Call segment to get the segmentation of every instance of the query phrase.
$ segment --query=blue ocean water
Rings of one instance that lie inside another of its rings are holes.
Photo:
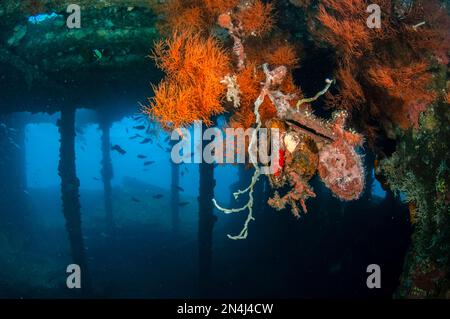
[[[155,126],[149,134],[142,132],[142,118],[132,113],[112,123],[110,129],[110,154],[112,166],[112,212],[115,230],[111,232],[105,224],[105,201],[102,174],[102,132],[94,111],[77,110],[75,125],[76,174],[80,183],[80,199],[83,239],[92,288],[90,292],[94,297],[143,297],[147,298],[218,297],[389,297],[397,285],[407,244],[404,234],[410,231],[406,209],[398,197],[386,193],[370,171],[370,183],[360,200],[346,203],[335,198],[319,179],[313,180],[312,185],[319,198],[307,201],[308,213],[296,219],[286,210],[278,213],[265,203],[272,193],[266,178],[262,177],[255,195],[254,216],[248,239],[240,241],[229,240],[227,234],[238,234],[246,217],[246,213],[226,215],[214,209],[212,227],[205,228],[201,221],[202,212],[199,208],[200,164],[181,164],[178,171],[179,213],[177,231],[174,232],[172,180],[172,164],[167,133]],[[58,172],[60,139],[57,123],[61,115],[57,113],[51,115],[22,113],[20,127],[23,131],[23,173],[26,187],[19,196],[26,204],[18,208],[11,201],[4,211],[14,211],[7,225],[22,225],[3,232],[1,244],[2,284],[1,297],[78,297],[81,292],[66,288],[66,268],[72,261],[61,197],[61,179]],[[218,164],[213,167],[215,183],[214,196],[224,207],[239,207],[232,197],[233,192],[249,183],[253,169],[235,165]],[[383,270],[383,288],[375,291],[367,289],[365,280],[367,264],[380,264]],[[125,154],[114,150],[116,144]],[[142,143],[148,137],[152,142]]]

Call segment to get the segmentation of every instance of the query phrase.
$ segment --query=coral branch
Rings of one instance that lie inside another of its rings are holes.
[[[258,133],[262,126],[261,118],[259,110],[272,85],[280,84],[286,74],[286,67],[280,67],[272,71],[269,71],[268,65],[264,63],[263,69],[266,76],[266,80],[260,93],[254,104],[254,114],[256,119],[255,121],[257,125],[252,134],[251,140],[248,149],[249,159],[255,170],[249,187],[245,190],[234,193],[236,200],[240,194],[249,193],[249,200],[243,207],[234,209],[227,209],[218,205],[215,199],[212,200],[217,209],[227,214],[238,213],[248,209],[248,215],[242,230],[238,235],[234,236],[228,235],[229,239],[237,240],[246,239],[248,235],[248,228],[250,221],[254,220],[253,213],[253,206],[254,200],[253,196],[255,183],[257,183],[261,174],[261,171],[258,165],[257,152],[256,148],[257,146]]]
[[[226,98],[228,102],[232,102],[234,107],[236,109],[240,107],[240,97],[241,93],[239,85],[237,82],[237,79],[235,75],[231,76],[227,75],[222,79],[221,83],[226,85],[227,87],[227,91]]]
[[[310,98],[305,98],[298,101],[296,107],[298,111],[302,105],[305,103],[311,103],[315,101],[323,95],[327,93],[331,86],[335,81],[334,80],[326,79],[326,87],[321,91],[317,93],[314,97]]]
[[[299,174],[294,171],[290,171],[290,180],[292,188],[284,197],[280,197],[278,192],[275,192],[275,196],[268,201],[269,205],[278,210],[285,209],[287,205],[291,205],[293,215],[298,218],[300,217],[300,210],[297,204],[299,202],[304,212],[307,213],[307,208],[305,202],[309,197],[316,197],[316,195],[309,186],[307,182],[303,181]]]
[[[226,214],[230,214],[239,213],[248,209],[249,213],[248,212],[247,218],[244,224],[243,228],[239,234],[235,236],[228,234],[228,238],[235,240],[239,240],[246,239],[248,235],[248,231],[249,223],[256,219],[253,217],[253,213],[254,195],[253,197],[254,188],[260,176],[260,172],[259,168],[256,168],[254,173],[252,177],[252,180],[248,188],[244,190],[240,190],[234,193],[235,199],[238,199],[239,195],[247,193],[249,194],[249,199],[247,203],[243,206],[239,208],[234,209],[230,209],[224,208],[219,205],[215,199],[212,200],[217,209],[221,211]]]
[[[241,34],[242,28],[241,26],[235,26],[232,21],[232,17],[231,17],[230,13],[224,13],[219,16],[218,21],[219,26],[226,29],[233,40],[234,44],[233,45],[233,50],[232,50],[234,54],[237,59],[237,69],[240,70],[244,69],[246,56],[240,34]]]

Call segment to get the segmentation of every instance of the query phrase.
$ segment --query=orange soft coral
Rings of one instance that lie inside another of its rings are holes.
[[[225,29],[230,30],[233,28],[233,24],[231,16],[229,13],[223,13],[219,15],[217,22],[219,26]]]
[[[258,75],[258,71],[256,65],[253,63],[249,63],[246,67],[241,70],[237,75],[237,82],[240,88],[241,96],[241,103],[240,107],[231,118],[230,123],[230,127],[237,128],[247,128],[252,127],[255,121],[255,118],[253,110],[253,104],[260,92],[260,84],[261,75]]]
[[[292,45],[287,43],[277,46],[266,55],[265,60],[268,63],[273,67],[279,66],[283,65],[289,68],[293,68],[297,66],[299,61],[295,49]]]
[[[321,45],[326,44],[337,50],[336,58],[337,70],[335,74],[338,85],[338,92],[328,96],[328,104],[333,107],[352,111],[359,120],[359,125],[373,131],[370,123],[374,120],[381,124],[387,133],[392,136],[392,128],[398,126],[402,128],[417,127],[419,114],[436,99],[436,95],[429,90],[433,80],[430,72],[431,58],[441,63],[448,63],[448,49],[450,45],[448,26],[450,21],[446,12],[437,0],[418,0],[411,3],[411,7],[399,7],[390,0],[382,0],[378,4],[382,7],[383,17],[382,29],[371,29],[366,26],[366,19],[368,15],[365,10],[370,3],[366,0],[319,0],[318,12],[315,21],[308,21],[317,43]]]
[[[240,9],[236,15],[236,19],[240,22],[240,27],[246,35],[259,36],[263,35],[272,29],[274,23],[273,14],[273,7],[271,3],[265,4],[259,0],[249,1],[244,5]]]
[[[235,128],[242,128],[246,129],[253,126],[255,121],[254,110],[254,103],[260,94],[261,92],[261,82],[265,80],[265,75],[261,67],[256,67],[257,63],[250,63],[242,70],[237,75],[237,80],[241,93],[241,105],[240,107],[231,118],[229,125]],[[291,74],[287,74],[281,83],[279,84],[278,89],[285,94],[295,94],[300,100],[302,97],[301,91],[295,84]],[[277,111],[270,99],[265,99],[260,107],[260,114],[262,123],[263,123],[277,116]],[[298,61],[295,58],[291,63]],[[274,65],[278,65],[276,62]]]
[[[441,64],[448,64],[449,60],[448,54],[450,49],[450,20],[446,9],[438,1],[432,0],[416,0],[411,12],[405,19],[405,23],[402,29],[403,35],[408,42],[412,50],[419,54],[423,52],[430,52]]]
[[[168,0],[156,10],[164,17],[164,22],[161,26],[163,30],[175,32],[171,40],[156,43],[153,57],[157,64],[166,74],[166,79],[155,89],[155,96],[146,112],[154,116],[166,127],[189,125],[193,120],[198,119],[210,124],[210,115],[221,113],[228,104],[220,105],[227,86],[220,82],[227,75],[235,73],[239,96],[239,106],[231,120],[236,126],[247,128],[252,126],[254,122],[253,103],[260,93],[260,82],[264,80],[264,75],[259,66],[267,61],[273,66],[284,65],[290,68],[296,67],[298,61],[295,49],[286,42],[276,37],[265,43],[263,48],[255,55],[248,59],[243,45],[243,41],[256,41],[256,36],[264,36],[273,28],[273,7],[271,3],[264,3],[259,0],[244,1],[234,0]],[[205,42],[199,47],[199,42],[208,37],[215,25],[227,29],[234,46],[228,49],[227,54],[223,51],[205,47]],[[277,115],[274,108],[267,99],[261,107],[261,114],[264,119]],[[297,90],[290,79],[285,85],[288,90]],[[230,70],[228,58],[234,56],[234,70]],[[227,68],[222,67],[226,56]],[[182,110],[175,110],[176,104]],[[257,47],[248,43],[248,47]],[[171,94],[180,95],[182,99],[177,96]]]
[[[190,30],[198,32],[205,28],[205,22],[203,18],[201,9],[197,7],[187,8],[177,15],[174,15],[170,22],[172,30],[180,30],[178,31],[186,30]]]
[[[156,95],[150,99],[150,106],[145,108],[144,112],[155,118],[166,128],[174,128],[187,126],[196,120],[203,120],[207,125],[211,123],[211,117],[224,111],[221,104],[226,88],[221,82],[222,78],[229,72],[229,58],[214,38],[210,37],[205,39],[200,36],[187,32],[176,34],[170,39],[156,43],[153,56],[157,64],[166,74],[166,78],[154,90]]]
[[[230,11],[234,8],[239,4],[239,0],[203,0],[204,5],[207,11],[212,15],[219,15]]]
[[[429,85],[431,80],[431,74],[427,72],[429,66],[424,62],[419,62],[410,65],[398,67],[391,67],[381,64],[377,64],[368,69],[368,77],[377,87],[385,89],[389,95],[402,100],[408,104],[408,102],[420,102],[431,103],[435,98],[434,94],[427,89],[427,85]]]
[[[338,86],[340,90],[338,95],[332,96],[328,95],[328,103],[336,108],[341,109],[345,109],[350,110],[359,108],[365,101],[365,97],[362,86],[355,77],[356,72],[354,72],[350,66],[346,67],[339,67],[336,72],[336,76],[338,80]]]
[[[220,10],[231,7],[236,0],[225,1],[225,0],[218,1],[208,0],[168,0],[153,6],[155,11],[165,18],[159,22],[159,30],[164,34],[170,35],[173,31],[188,31],[200,33],[204,32],[208,33],[210,28],[215,22],[215,17],[219,12]]]
[[[381,64],[376,64],[371,68],[368,69],[368,79],[376,87],[381,90],[379,94],[384,95],[384,101],[388,104],[383,106],[385,112],[384,117],[389,118],[401,127],[405,129],[411,127],[418,128],[419,115],[435,100],[436,94],[428,89],[432,79],[431,75],[428,71],[428,65],[424,62],[419,62],[405,66],[393,67]],[[379,103],[384,103],[381,98]]]
[[[341,53],[343,58],[348,58],[361,56],[366,48],[371,45],[370,36],[370,30],[366,25],[365,16],[366,5],[363,0],[323,0],[319,6],[318,19],[322,27],[318,30],[318,34],[322,41],[327,42]]]

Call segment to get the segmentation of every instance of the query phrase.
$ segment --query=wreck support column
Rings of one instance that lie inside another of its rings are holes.
[[[214,190],[216,183],[214,177],[214,164],[201,163],[199,166],[200,172],[200,181],[198,203],[199,201],[199,222],[198,239],[199,285],[201,297],[205,297],[210,288],[212,264],[212,251],[213,230],[217,217],[213,214],[214,206],[213,202],[214,194]]]
[[[104,190],[104,205],[106,222],[107,232],[112,233],[114,229],[114,219],[112,205],[112,190],[111,181],[113,177],[113,170],[110,151],[111,147],[110,136],[110,125],[111,127],[110,121],[104,120],[100,122],[100,128],[102,132],[102,136],[101,140],[102,146],[102,159],[101,163],[102,167],[101,171],[102,179]]]
[[[172,230],[174,235],[177,236],[179,232],[179,207],[180,197],[179,193],[180,191],[179,186],[180,168],[179,164],[174,163],[171,159],[171,204]]]
[[[75,140],[75,108],[69,107],[61,109],[61,117],[58,122],[58,126],[60,135],[60,157],[58,170],[61,181],[61,186],[63,213],[65,218],[73,262],[79,266],[81,270],[81,276],[82,290],[83,294],[89,294],[91,290],[91,284],[87,264],[86,253],[83,240],[81,225],[81,219],[79,195],[79,180],[76,175]]]

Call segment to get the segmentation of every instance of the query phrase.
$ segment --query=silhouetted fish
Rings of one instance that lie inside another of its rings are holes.
[[[147,161],[144,163],[144,167],[145,166],[151,165],[155,163],[155,161]]]
[[[179,205],[181,207],[183,207],[189,204],[189,202],[180,202]]]
[[[133,197],[130,199],[134,202],[142,202],[140,200],[135,197]]]
[[[149,125],[146,131],[147,134],[152,135],[156,135],[157,131],[158,130],[152,129]]]
[[[136,116],[132,116],[132,119],[136,121],[141,120],[143,116],[141,115],[134,115]]]
[[[140,159],[146,159],[147,157],[147,156],[139,154],[139,155],[136,156]]]
[[[123,149],[118,145],[113,145],[111,149],[114,151],[116,151],[120,154],[122,155],[126,154],[126,151]]]
[[[140,125],[132,127],[137,130],[143,130],[147,128],[143,125]]]
[[[96,177],[93,177],[93,180],[98,181],[100,181],[100,179]]]
[[[153,198],[156,199],[160,199],[164,197],[164,195],[160,194],[156,194],[158,195],[154,195]]]
[[[184,192],[184,189],[182,187],[178,186],[176,186],[176,189],[179,191]]]
[[[146,144],[152,141],[151,140],[150,138],[148,138],[144,139],[144,140],[139,143],[141,144]]]
[[[159,143],[158,142],[157,147],[158,147],[163,150],[164,150],[163,146]]]
[[[141,138],[144,137],[138,134],[137,134],[131,137],[128,138],[131,140],[133,140],[137,138]]]

